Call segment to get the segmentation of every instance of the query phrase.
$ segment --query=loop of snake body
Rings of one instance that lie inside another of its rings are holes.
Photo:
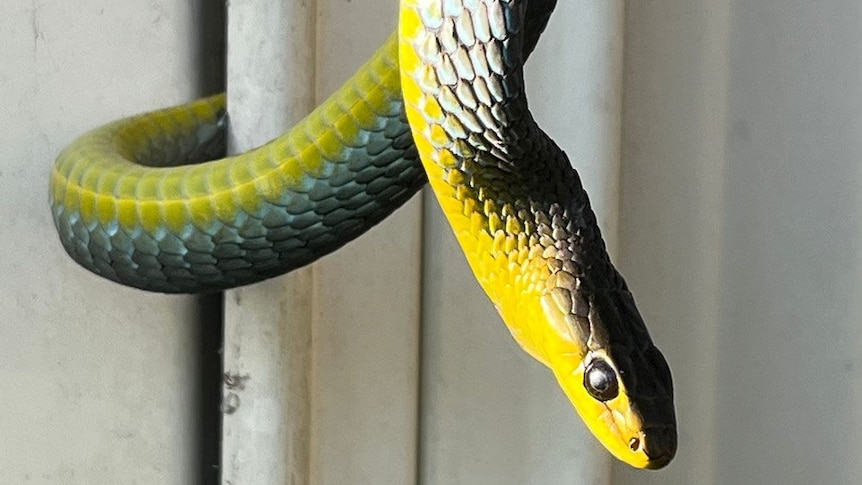
[[[671,374],[665,359],[652,342],[624,280],[610,262],[587,196],[566,155],[538,126],[529,112],[523,84],[523,63],[542,33],[556,0],[401,0],[399,30],[341,89],[285,135],[245,154],[212,161],[223,149],[226,119],[224,95],[115,122],[85,134],[62,152],[51,173],[50,204],[61,243],[74,260],[92,272],[125,285],[158,292],[197,293],[245,285],[301,267],[349,242],[386,217],[429,181],[477,279],[516,340],[530,355],[549,367],[590,430],[613,455],[634,467],[658,469],[672,461],[677,445]]]

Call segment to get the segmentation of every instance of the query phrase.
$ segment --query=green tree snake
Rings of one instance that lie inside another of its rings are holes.
[[[517,341],[530,355],[549,367],[588,427],[613,455],[635,467],[663,468],[675,455],[677,443],[671,374],[665,359],[652,342],[626,284],[609,259],[588,197],[563,151],[538,127],[529,111],[523,85],[523,65],[549,19],[557,0],[401,0],[399,30],[333,95],[291,130],[260,148],[232,157],[210,160],[223,152],[226,114],[224,95],[110,123],[78,138],[60,154],[50,175],[50,204],[61,243],[75,261],[96,274],[125,285],[158,292],[193,293],[233,288],[285,273],[320,258],[367,231],[429,182],[477,279]]]

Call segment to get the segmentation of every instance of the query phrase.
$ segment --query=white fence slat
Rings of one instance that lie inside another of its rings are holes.
[[[252,371],[241,396],[240,414],[252,383],[295,394],[292,406],[305,406],[305,410],[295,417],[292,410],[276,405],[281,423],[303,423],[303,430],[293,430],[296,441],[279,446],[309,447],[295,458],[304,460],[309,468],[298,474],[301,483],[406,483],[415,476],[418,338],[420,205],[415,201],[370,234],[298,274],[302,279],[292,276],[237,291],[243,303],[235,310],[230,294],[226,301],[226,320],[249,321],[236,327],[237,334],[257,342],[243,344],[242,366],[227,369],[243,377],[249,365],[247,351],[263,345],[260,328],[261,314],[274,325],[265,332],[282,336],[283,343],[304,342],[292,347],[297,357],[287,357],[286,370],[272,373],[274,381],[262,381]],[[320,19],[316,44],[312,32],[298,48],[318,57],[302,60],[303,67],[292,66],[285,71],[301,70],[305,89],[321,94],[310,98],[319,102],[344,81],[385,38],[386,28],[376,25],[389,14],[391,28],[398,12],[390,6],[377,2],[380,17],[375,20],[374,9],[366,5],[349,8],[339,5],[340,12]],[[278,360],[279,351],[274,347],[254,358],[263,369],[271,359]],[[260,447],[245,441],[235,449],[235,456],[261,453]],[[289,305],[279,305],[277,299],[293,298],[285,294],[285,286],[302,295]],[[246,293],[265,287],[267,295],[248,302]],[[232,331],[226,331],[226,356],[232,353]],[[237,108],[228,79],[232,118]],[[235,417],[226,415],[226,441],[231,439],[228,427]],[[234,61],[231,36],[229,40],[229,70]],[[297,464],[285,467],[284,473],[295,472]],[[323,10],[335,7],[323,2],[317,7]],[[270,443],[273,458],[278,458],[277,448]],[[224,467],[232,467],[227,451]],[[354,25],[344,32],[341,25]],[[400,261],[394,272],[392,261]],[[280,81],[266,81],[268,87]],[[292,317],[283,315],[288,307]]]
[[[305,268],[283,277],[225,293],[225,369],[222,483],[234,485],[255,484],[308,484],[309,424],[310,415],[311,309],[314,280],[312,268]],[[238,152],[257,146],[280,134],[300,119],[314,106],[314,3],[296,1],[232,0],[228,8],[227,84],[231,131],[228,149]]]
[[[415,199],[367,234],[315,264],[317,282],[314,307],[314,329],[311,481],[312,485],[401,485],[414,483],[416,471],[420,297],[421,244],[421,199]],[[397,5],[390,1],[379,0],[347,3],[340,1],[324,0],[319,3],[317,58],[318,102],[323,100],[349,77],[388,36],[397,21]]]

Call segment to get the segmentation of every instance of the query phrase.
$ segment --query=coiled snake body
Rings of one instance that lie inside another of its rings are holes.
[[[652,343],[629,290],[609,259],[585,191],[564,153],[533,121],[523,89],[522,65],[548,20],[554,0],[402,0],[399,31],[334,95],[289,132],[258,149],[233,157],[198,164],[220,152],[224,138],[225,108],[223,96],[111,123],[79,138],[60,155],[51,174],[50,197],[55,224],[66,251],[85,268],[120,283],[152,291],[193,293],[236,287],[284,273],[315,260],[355,238],[396,209],[428,180],[477,278],[521,347],[550,368],[591,431],[615,456],[636,467],[659,468],[667,464],[677,451],[671,375],[663,356]]]

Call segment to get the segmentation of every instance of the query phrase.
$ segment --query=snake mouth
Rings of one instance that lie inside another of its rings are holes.
[[[646,468],[655,470],[660,469],[669,464],[676,454],[677,446],[677,435],[675,427],[663,426],[658,427],[651,427],[644,429],[644,438],[643,449],[649,460]]]

